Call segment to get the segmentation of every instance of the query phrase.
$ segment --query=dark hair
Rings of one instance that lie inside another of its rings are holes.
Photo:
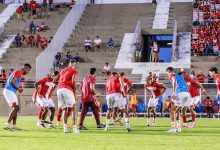
[[[169,67],[165,70],[171,72],[175,70],[171,67]]]
[[[53,73],[55,76],[59,74],[59,71],[54,71]]]
[[[90,68],[90,74],[93,75],[96,73],[96,68]]]
[[[208,99],[210,99],[209,95],[207,98]]]
[[[30,68],[31,70],[31,65],[28,63],[27,63],[23,65],[25,66],[23,67]]]
[[[171,96],[168,96],[168,98],[171,98]]]
[[[114,76],[117,75],[117,72],[112,72],[113,77]]]
[[[5,73],[5,70],[4,69],[0,70],[3,72],[1,73]]]
[[[125,74],[126,73],[122,72],[121,71],[120,76],[124,76]]]
[[[217,74],[218,73],[218,69],[215,67],[213,67],[209,69],[209,71],[214,72]]]
[[[74,59],[71,59],[70,61],[71,65],[72,63],[76,63],[78,62]]]

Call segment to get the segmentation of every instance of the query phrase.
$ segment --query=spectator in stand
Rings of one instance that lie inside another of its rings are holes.
[[[102,41],[99,36],[96,36],[95,40],[94,41],[94,45],[96,49],[100,49],[102,44]]]
[[[214,83],[214,79],[209,75],[211,74],[208,74],[208,83]]]
[[[28,46],[30,43],[31,47],[33,47],[35,43],[34,41],[34,37],[31,33],[28,37]]]
[[[194,70],[191,70],[189,77],[195,79],[196,76]]]
[[[66,57],[67,61],[67,65],[69,63],[72,58],[73,60],[73,57],[71,53],[72,52],[67,52]]]
[[[214,101],[211,100],[210,97],[207,97],[206,100],[204,100],[205,109],[207,114],[208,118],[212,118],[210,117],[214,115],[213,104],[214,106]]]
[[[134,44],[135,48],[135,60],[136,62],[140,62],[142,57],[142,55],[143,45],[141,41],[137,40],[136,43],[135,43],[130,46],[133,46]]]
[[[36,30],[36,26],[33,22],[32,20],[29,26],[29,30],[31,34],[35,34]]]
[[[90,0],[90,4],[95,4],[95,0]]]
[[[21,45],[24,47],[28,47],[28,40],[26,36],[24,35],[22,35],[21,38]]]
[[[49,10],[52,11],[53,11],[53,0],[49,0]]]
[[[152,56],[152,62],[158,62],[159,59],[160,47],[157,41],[155,40],[153,41],[153,45],[149,47],[153,50],[151,52],[153,53],[151,54]]]
[[[61,63],[61,53],[59,52],[55,55],[53,63],[54,69],[55,70],[60,69]]]
[[[114,43],[114,40],[111,38],[110,37],[107,43],[108,48],[109,46],[110,53],[113,49]]]
[[[74,58],[78,64],[80,62],[81,58],[79,55],[79,53],[76,53],[76,56]]]
[[[19,6],[17,10],[17,16],[18,20],[22,20],[23,18],[23,7],[21,6]]]
[[[21,45],[21,38],[19,32],[15,37],[16,47],[20,47]]]
[[[32,14],[32,16],[36,16],[37,6],[37,5],[36,1],[33,1],[33,2],[30,6]]]
[[[42,50],[43,50],[47,47],[48,43],[47,39],[45,38],[47,37],[43,37],[41,40],[41,44],[40,45]]]
[[[89,37],[88,36],[85,40],[84,44],[86,52],[91,49],[91,41]]]
[[[40,31],[45,31],[46,30],[46,26],[44,22],[41,22],[40,29]]]
[[[42,40],[40,35],[38,34],[37,33],[36,41],[36,45],[38,48],[41,44],[41,40]]]
[[[111,73],[111,67],[108,62],[107,62],[103,68],[102,76],[103,75],[107,75]]]
[[[8,77],[13,73],[14,69],[10,69],[9,74],[8,72]]]
[[[4,69],[2,69],[1,72],[1,79],[0,77],[1,82],[1,86],[2,88],[5,87],[6,79],[7,81],[6,73]]]
[[[153,6],[157,5],[157,1],[156,0],[152,0],[152,2]]]
[[[27,4],[26,0],[24,0],[23,5],[23,11],[26,12],[28,11],[28,2]]]
[[[199,74],[197,74],[196,78],[197,76],[197,81],[200,83],[204,83],[205,77],[205,75],[201,72],[203,71],[199,71]]]
[[[42,3],[43,8],[43,12],[46,12],[47,10],[47,0],[43,0],[43,5]]]

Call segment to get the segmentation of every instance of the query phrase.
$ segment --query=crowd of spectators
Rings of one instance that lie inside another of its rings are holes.
[[[65,56],[63,53],[59,52],[55,55],[53,63],[54,69],[54,70],[58,70],[62,68],[67,66],[69,64],[70,60],[74,59],[78,62],[76,63],[79,63],[81,62],[81,58],[79,54],[77,52],[74,56],[71,52],[67,52]]]
[[[220,4],[217,4],[217,0],[196,0],[193,4],[193,18],[192,39],[192,54],[196,56],[198,55],[202,56],[207,55],[220,55],[220,8]]]
[[[48,41],[46,37],[41,37],[38,33],[35,37],[31,32],[28,36],[22,35],[24,34],[20,35],[19,32],[15,37],[15,41],[16,47],[21,47],[26,48],[30,46],[31,47],[35,47],[33,46],[40,47],[43,51],[46,48],[51,41],[53,37],[50,37],[50,38]]]
[[[96,50],[100,50],[104,45],[101,38],[98,36],[97,35],[93,42],[90,38],[91,37],[87,37],[84,42],[84,45],[86,52],[92,49],[93,48]],[[107,46],[110,52],[114,50],[115,42],[113,39],[113,38],[110,37],[108,41],[107,42]]]

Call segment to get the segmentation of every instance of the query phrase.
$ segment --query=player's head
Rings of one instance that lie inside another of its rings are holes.
[[[31,65],[27,63],[25,64],[24,64],[21,70],[22,70],[22,75],[27,75],[31,69]]]
[[[95,76],[96,74],[96,68],[90,68],[90,75],[91,75]]]
[[[213,67],[209,69],[209,75],[212,77],[210,78],[215,78],[216,74],[218,74],[218,69],[215,67]]]
[[[147,77],[146,81],[148,85],[152,85],[153,84],[153,80],[152,77]]]
[[[116,76],[117,74],[117,72],[113,72],[112,71],[111,76]]]
[[[75,59],[71,59],[69,63],[69,67],[70,66],[74,68],[76,68],[77,65],[77,61]]]
[[[51,75],[50,77],[53,79],[60,73],[58,71],[54,71]]]
[[[125,77],[125,73],[123,72],[121,72],[120,75],[121,77]]]
[[[171,99],[171,96],[168,96],[168,99]]]
[[[174,69],[172,67],[168,67],[166,70],[167,75],[170,76],[170,73],[171,75],[174,71]]]

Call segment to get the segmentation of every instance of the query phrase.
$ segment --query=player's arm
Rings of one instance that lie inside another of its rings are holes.
[[[38,87],[44,83],[46,83],[42,80],[37,81],[34,85],[36,90],[39,97],[41,97],[40,91]]]
[[[76,80],[75,82],[76,78],[76,75],[74,73],[72,77],[72,81],[73,89],[77,90],[76,89]]]
[[[202,91],[203,95],[206,95],[207,93],[203,86],[202,85],[202,84],[196,81],[195,83],[197,87],[199,87]]]
[[[121,77],[119,77],[120,88],[122,93],[125,95],[124,86],[123,78]]]
[[[93,83],[90,84],[90,89],[93,94],[96,95],[97,93],[95,89],[95,84]]]
[[[161,96],[164,94],[167,88],[166,86],[162,84],[161,89]]]
[[[175,95],[176,91],[177,83],[175,76],[172,76],[171,81],[172,81],[173,89],[173,97],[175,100]]]

